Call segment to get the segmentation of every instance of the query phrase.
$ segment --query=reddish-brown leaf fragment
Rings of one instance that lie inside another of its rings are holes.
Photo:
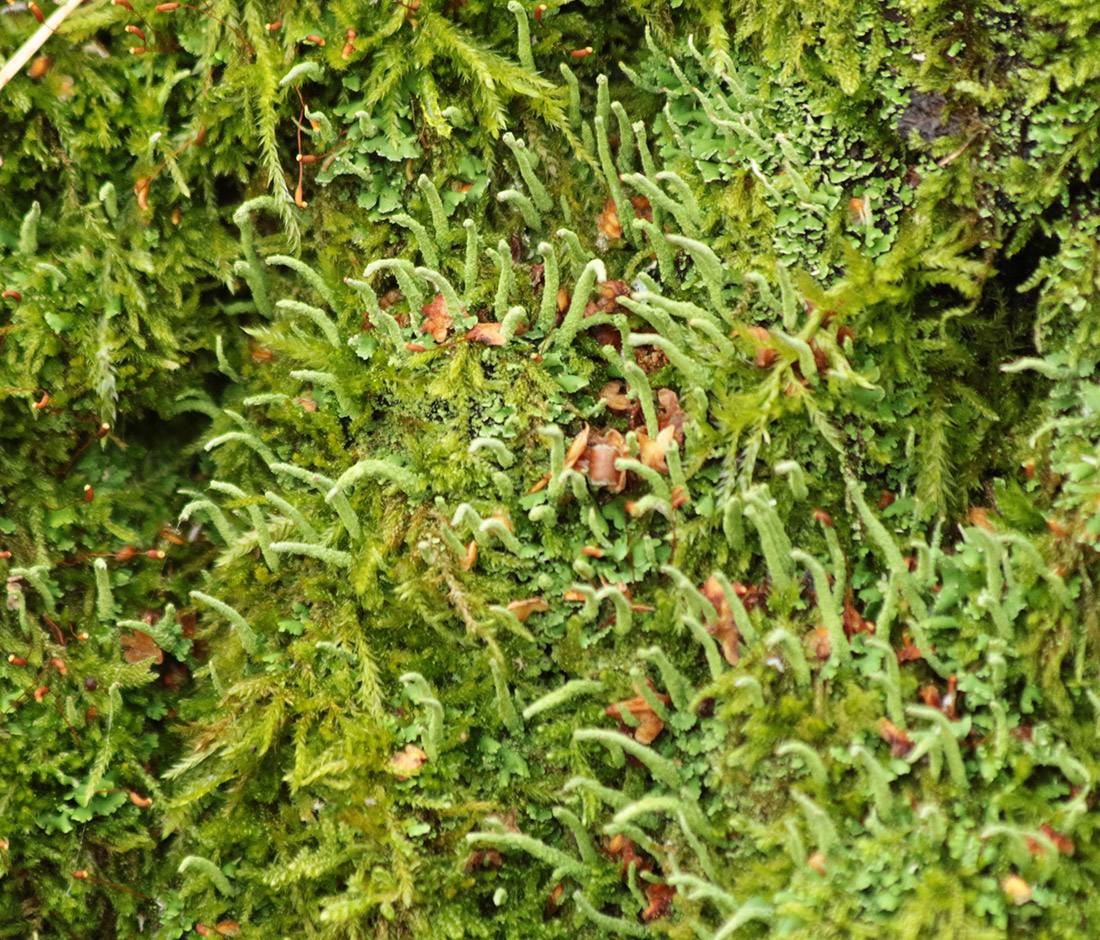
[[[162,651],[151,636],[143,631],[136,630],[131,634],[121,634],[119,641],[124,650],[124,659],[129,663],[137,663],[152,658],[157,666],[163,662],[164,656]]]
[[[421,307],[426,318],[419,328],[419,332],[426,332],[431,334],[437,343],[445,342],[453,322],[452,315],[447,309],[443,295],[438,293],[431,302]]]
[[[502,335],[503,323],[497,322],[482,322],[467,330],[466,337],[468,341],[481,343],[491,346],[501,346],[505,344],[505,340]]]
[[[635,740],[644,745],[650,744],[661,732],[665,726],[663,721],[640,693],[637,697],[609,706],[605,709],[605,714],[612,717],[621,718],[623,708],[627,709],[639,722],[637,726],[627,731],[632,731]],[[661,693],[654,693],[657,699],[667,705],[671,700],[668,695]]]
[[[513,613],[520,622],[525,622],[532,612],[541,612],[549,610],[549,606],[547,602],[538,596],[524,599],[508,602],[507,609]]]
[[[639,458],[641,463],[659,473],[668,473],[666,458],[667,451],[673,444],[676,430],[674,426],[670,425],[659,431],[657,439],[651,439],[644,430],[638,430],[637,437],[640,451]]]
[[[924,658],[920,650],[913,642],[910,635],[907,630],[902,637],[903,645],[901,649],[897,650],[896,656],[899,663],[918,660]]]
[[[647,884],[645,893],[648,904],[646,908],[642,913],[642,919],[647,922],[666,916],[671,912],[672,900],[676,892],[676,888],[664,883],[656,882]]]
[[[1075,846],[1073,841],[1065,835],[1054,830],[1049,823],[1044,823],[1040,828],[1041,833],[1054,844],[1059,853],[1067,855],[1073,855],[1075,851]],[[1033,855],[1041,855],[1045,852],[1043,847],[1036,839],[1028,838],[1027,845],[1029,852]]]
[[[824,626],[810,631],[804,639],[804,645],[809,655],[821,661],[827,660],[831,654],[832,646],[828,630]]]
[[[465,571],[469,571],[472,567],[476,560],[478,552],[478,548],[476,540],[471,540],[467,547],[466,554],[460,562],[460,567]]]
[[[399,780],[405,780],[418,773],[428,758],[426,752],[417,746],[410,743],[402,750],[394,753],[390,760],[390,769]]]
[[[855,607],[853,598],[850,594],[846,596],[843,610],[842,621],[845,634],[849,638],[858,633],[874,633],[874,622],[865,620]]]
[[[561,899],[564,892],[564,886],[558,883],[552,891],[544,907],[544,920],[556,915],[561,907]]]
[[[607,444],[599,444],[588,449],[587,453],[588,463],[588,475],[593,485],[610,487],[614,491],[620,491],[626,474],[615,467],[615,462],[621,455],[618,449]]]
[[[657,416],[658,429],[663,430],[669,427],[674,428],[674,439],[678,445],[682,445],[684,441],[684,434],[683,427],[689,418],[680,407],[678,395],[672,390],[667,388],[660,388],[657,392],[660,409]]]
[[[879,731],[884,740],[890,745],[892,758],[902,757],[912,748],[912,743],[906,731],[899,728],[887,719],[883,718],[880,723]]]
[[[714,616],[708,617],[707,632],[719,641],[725,659],[731,665],[736,665],[739,660],[739,632],[736,626],[731,608],[718,578],[713,575],[703,584],[701,591],[714,608]]]
[[[564,469],[571,469],[575,465],[587,448],[591,429],[589,425],[586,424],[573,440],[565,456],[564,465]]]
[[[598,229],[600,233],[611,239],[617,239],[622,237],[623,231],[616,206],[613,200],[608,198],[598,220]]]
[[[766,328],[759,326],[749,326],[746,331],[760,344],[754,358],[754,365],[759,368],[769,368],[779,357],[778,351],[771,347],[771,335]]]
[[[465,873],[468,874],[475,869],[480,868],[500,868],[503,862],[503,858],[498,850],[494,848],[476,850],[471,856],[465,867]]]
[[[606,383],[599,393],[599,398],[606,402],[608,410],[615,413],[626,414],[632,413],[639,408],[638,402],[623,392],[621,381],[617,380]]]

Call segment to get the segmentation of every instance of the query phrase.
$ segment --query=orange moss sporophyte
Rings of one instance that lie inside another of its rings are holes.
[[[147,901],[152,901],[152,898],[136,890],[117,883],[111,882],[94,876],[86,869],[79,869],[71,872],[71,877],[77,880],[86,881],[115,890],[124,892]]]

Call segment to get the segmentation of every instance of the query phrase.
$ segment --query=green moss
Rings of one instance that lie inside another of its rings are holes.
[[[1095,920],[1096,847],[1088,812],[1097,761],[1095,282],[1095,14],[1088,5],[858,4],[822,10],[771,4],[515,9],[473,1],[464,5],[236,6],[148,13],[147,54],[123,55],[127,8],[88,6],[49,42],[49,69],[0,91],[0,109],[26,133],[1,166],[0,542],[9,601],[0,621],[1,934],[181,937],[199,925],[245,936],[377,937],[770,936],[1081,936]],[[6,55],[30,29],[15,9],[0,24]],[[598,463],[621,440],[623,488]]]

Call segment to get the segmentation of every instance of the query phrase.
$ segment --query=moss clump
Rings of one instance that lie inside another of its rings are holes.
[[[0,546],[9,602],[0,621],[1,927],[12,936],[578,937],[1086,936],[1096,920],[1092,792],[1097,760],[1095,273],[1096,266],[1094,11],[1057,5],[855,4],[820,12],[762,4],[558,8],[418,4],[146,10],[94,5],[74,15],[40,64],[0,92],[0,108],[28,131],[2,164]],[[124,26],[142,14],[146,52],[123,56]],[[6,50],[28,34],[18,11],[0,21]]]

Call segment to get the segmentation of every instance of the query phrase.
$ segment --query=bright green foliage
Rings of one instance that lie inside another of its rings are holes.
[[[146,53],[123,54],[127,7],[89,4],[49,43],[49,66],[0,90],[0,109],[27,131],[1,165],[0,546],[8,599],[0,624],[0,936],[183,936],[434,937],[1081,937],[1097,932],[1100,853],[1090,812],[1100,763],[1097,420],[1097,15],[1092,4],[779,3],[542,7],[421,3],[145,8]],[[31,28],[16,8],[0,17],[5,55]]]

